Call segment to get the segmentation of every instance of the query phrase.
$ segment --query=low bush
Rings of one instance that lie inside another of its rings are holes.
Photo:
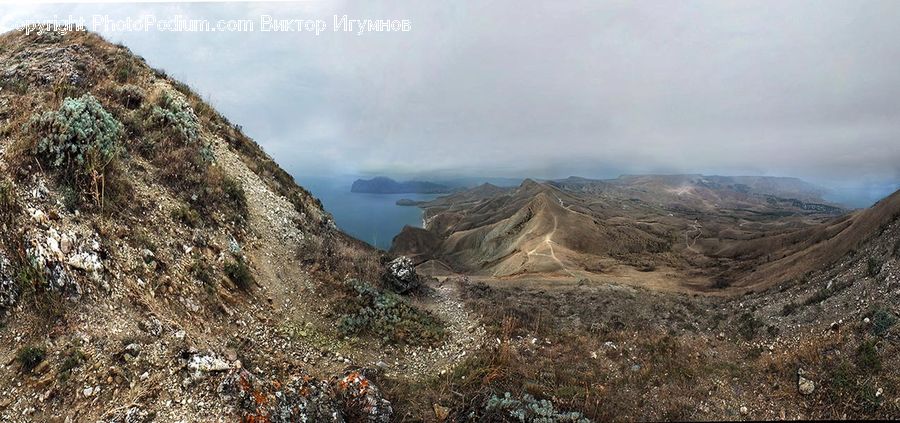
[[[745,313],[739,317],[737,330],[741,337],[748,341],[749,341],[756,337],[757,331],[765,325],[751,313]]]
[[[190,270],[191,275],[192,275],[205,286],[211,286],[215,272],[212,266],[205,260],[198,256],[191,265]]]
[[[185,144],[194,143],[200,141],[200,125],[199,120],[191,107],[183,97],[165,90],[157,99],[155,103],[150,107],[147,119],[149,125],[156,128],[164,128],[169,130],[180,137],[180,141]]]
[[[792,301],[790,302],[785,304],[782,309],[781,312],[782,316],[786,317],[792,315],[799,308],[798,304]]]
[[[897,317],[891,312],[887,310],[879,308],[873,314],[871,319],[872,327],[872,333],[878,336],[883,336],[897,323]]]
[[[190,206],[182,205],[172,211],[172,218],[175,220],[185,224],[192,228],[200,227],[202,220],[198,212],[189,207]]]
[[[46,112],[33,116],[27,125],[28,130],[40,137],[34,146],[34,153],[48,166],[58,171],[61,177],[66,178],[76,187],[90,194],[96,204],[101,206],[108,177],[113,169],[112,165],[121,152],[120,140],[123,134],[123,125],[102,107],[99,101],[90,94],[86,94],[78,98],[65,98],[59,110]]]
[[[58,371],[58,377],[63,381],[67,381],[73,370],[81,366],[86,360],[84,353],[76,349],[66,353]]]
[[[16,361],[21,365],[22,369],[29,372],[39,365],[46,358],[46,350],[40,347],[32,346],[27,346],[19,349],[16,355]]]
[[[877,258],[873,257],[869,257],[867,260],[867,272],[868,276],[873,278],[877,277],[879,273],[881,268],[881,264]]]
[[[255,282],[255,280],[249,267],[243,258],[239,257],[235,257],[234,259],[225,264],[224,270],[227,277],[239,288],[245,291],[249,291],[252,286]]]
[[[880,357],[876,348],[876,344],[874,340],[868,340],[858,345],[856,356],[856,364],[860,370],[869,374],[880,371],[882,366],[882,362]]]
[[[397,294],[380,290],[367,283],[350,278],[344,285],[349,294],[339,305],[339,331],[345,336],[365,334],[374,335],[386,342],[421,345],[432,344],[443,338],[444,330],[441,322],[428,313],[418,310]]]
[[[128,84],[124,85],[118,86],[114,88],[114,95],[121,105],[127,109],[133,110],[139,108],[143,103],[145,96],[144,90],[135,85]]]
[[[528,394],[524,394],[521,398],[515,398],[507,391],[503,396],[492,395],[486,403],[485,410],[489,415],[502,420],[510,420],[522,422],[566,422],[589,423],[588,419],[578,412],[559,412],[551,402],[545,399],[539,400]]]

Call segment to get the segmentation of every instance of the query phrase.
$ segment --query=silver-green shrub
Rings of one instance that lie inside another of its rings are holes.
[[[182,137],[182,140],[187,143],[194,143],[199,141],[200,135],[200,123],[198,118],[191,107],[182,96],[167,91],[162,94],[150,111],[149,118],[150,124],[154,126],[171,128]]]
[[[59,110],[46,112],[32,117],[29,123],[30,128],[40,134],[41,138],[36,145],[36,152],[45,158],[48,164],[57,168],[73,168],[76,174],[87,176],[98,174],[102,175],[105,167],[119,154],[121,147],[120,142],[123,132],[123,126],[115,117],[105,110],[96,98],[88,93],[78,98],[65,98]]]
[[[502,396],[493,395],[487,402],[485,406],[486,410],[492,412],[499,412],[507,415],[510,419],[524,423],[559,423],[563,422],[580,423],[587,423],[591,422],[580,413],[576,412],[563,412],[557,411],[552,403],[547,400],[539,400],[528,394],[524,394],[520,399],[513,397],[508,391]]]

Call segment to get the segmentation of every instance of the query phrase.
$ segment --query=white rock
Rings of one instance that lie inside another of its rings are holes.
[[[808,379],[803,376],[799,376],[798,381],[798,389],[801,394],[806,395],[810,395],[815,391],[816,387],[813,381]]]
[[[39,223],[44,224],[49,222],[49,217],[42,211],[38,209],[28,209],[30,216],[33,220]]]
[[[188,369],[197,372],[213,372],[230,370],[231,366],[228,362],[220,358],[208,355],[203,356],[199,355],[193,356],[188,364]]]
[[[95,254],[83,253],[79,253],[70,257],[67,263],[72,267],[89,272],[95,273],[103,269],[99,257]]]

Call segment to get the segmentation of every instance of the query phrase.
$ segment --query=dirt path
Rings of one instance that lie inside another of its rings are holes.
[[[460,298],[459,285],[459,277],[448,277],[431,286],[433,290],[429,296],[420,300],[419,305],[434,314],[446,323],[445,332],[447,336],[444,342],[436,347],[420,347],[406,346],[383,356],[369,365],[377,365],[379,360],[387,364],[387,371],[390,375],[408,379],[416,379],[445,374],[483,345],[486,338],[486,330],[476,315],[468,311]]]
[[[694,247],[698,238],[702,235],[702,225],[698,221],[694,220],[690,225],[690,228],[685,231],[685,238],[686,248],[692,252],[699,253]],[[698,232],[695,236],[691,237],[690,233],[694,231]]]
[[[554,224],[553,229],[545,235],[543,242],[536,247],[526,253],[527,257],[538,256],[548,257],[554,260],[564,272],[575,278],[580,277],[566,267],[563,262],[557,257],[553,248],[554,241],[552,239],[558,228],[558,219],[555,215],[553,216]],[[540,246],[545,246],[549,249],[549,254],[543,253],[539,253],[536,251],[542,247]]]
[[[239,175],[248,199],[248,223],[260,241],[248,246],[247,253],[251,255],[263,289],[261,295],[267,296],[273,309],[267,311],[281,314],[285,323],[298,324],[313,323],[315,328],[331,326],[315,308],[308,305],[318,303],[317,285],[297,261],[295,251],[305,236],[295,222],[300,218],[297,212],[286,199],[273,193],[237,156],[223,145],[219,145],[216,151],[218,164],[229,169],[229,173]],[[412,346],[382,348],[336,340],[326,341],[300,338],[291,340],[291,348],[298,350],[292,355],[309,360],[311,371],[334,372],[348,364],[372,368],[378,367],[398,377],[413,379],[441,374],[450,370],[483,344],[487,332],[476,316],[468,312],[460,298],[458,283],[444,282],[434,285],[430,295],[415,300],[417,305],[431,312],[446,324],[447,339],[437,347],[418,347]]]

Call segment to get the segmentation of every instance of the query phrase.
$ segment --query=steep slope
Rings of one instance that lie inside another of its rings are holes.
[[[900,217],[900,190],[875,204],[870,208],[857,211],[847,216],[799,231],[772,237],[766,237],[750,241],[741,251],[750,251],[765,252],[767,262],[754,268],[738,280],[736,286],[747,286],[756,284],[760,281],[768,281],[762,287],[769,286],[802,276],[807,273],[830,267],[846,256],[852,255],[866,243],[878,242],[876,238],[888,227]],[[733,250],[729,254],[737,254]]]
[[[478,347],[481,332],[445,290],[428,291],[413,303],[384,289],[390,276],[402,270],[405,279],[416,274],[387,263],[387,257],[338,231],[319,201],[302,188],[252,141],[186,86],[149,67],[142,59],[89,33],[11,33],[0,35],[0,313],[0,393],[0,419],[7,421],[275,421],[363,419],[389,421],[393,408],[369,378],[377,373],[384,380],[411,380],[452,367],[468,348]],[[380,309],[377,317],[365,313],[373,307]]]

